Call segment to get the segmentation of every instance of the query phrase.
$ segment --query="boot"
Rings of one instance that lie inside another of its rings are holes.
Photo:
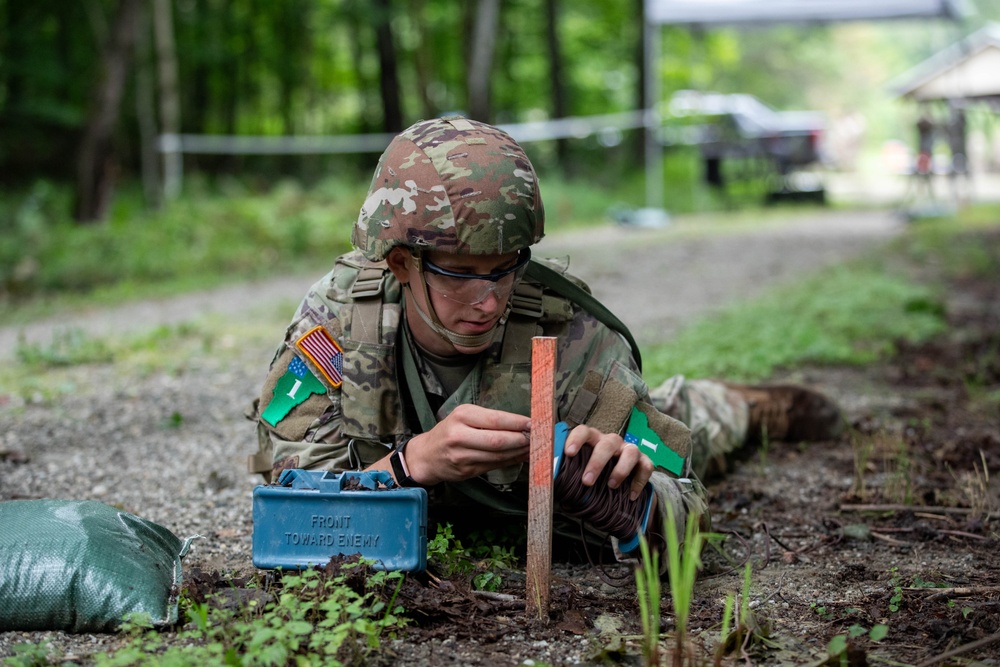
[[[747,442],[760,442],[764,439],[790,441],[818,441],[835,439],[842,433],[844,425],[840,410],[833,401],[819,392],[795,384],[755,385],[744,385],[725,383],[727,387],[740,395],[747,403],[749,410]]]

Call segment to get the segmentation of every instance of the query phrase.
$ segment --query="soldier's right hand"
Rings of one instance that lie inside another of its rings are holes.
[[[446,481],[460,481],[481,475],[491,470],[525,462],[529,457],[530,435],[530,418],[522,415],[469,404],[459,406],[428,432],[414,436],[406,446],[405,457],[410,476],[425,487]]]

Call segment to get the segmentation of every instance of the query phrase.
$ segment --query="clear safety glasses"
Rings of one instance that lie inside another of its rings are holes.
[[[520,250],[514,266],[486,274],[475,274],[455,272],[436,265],[424,257],[415,254],[414,258],[422,272],[426,285],[445,298],[466,305],[473,305],[483,302],[492,291],[500,302],[508,297],[523,276],[531,256],[530,248]]]

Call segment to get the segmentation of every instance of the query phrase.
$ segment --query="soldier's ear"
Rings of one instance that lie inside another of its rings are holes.
[[[403,285],[407,284],[411,279],[410,270],[413,264],[409,249],[403,247],[397,246],[392,248],[386,257],[386,263],[399,283]]]

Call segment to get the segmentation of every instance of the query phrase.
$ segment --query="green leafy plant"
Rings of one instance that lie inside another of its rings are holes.
[[[829,660],[823,664],[832,664],[832,660],[844,667],[848,666],[848,650],[850,646],[850,641],[865,636],[872,642],[879,642],[888,635],[888,625],[878,624],[869,629],[859,624],[852,624],[846,633],[837,634],[828,642],[827,651]]]
[[[446,576],[471,576],[472,587],[477,590],[497,591],[502,588],[504,579],[503,573],[514,568],[517,563],[514,547],[491,543],[497,536],[493,534],[473,535],[475,542],[472,547],[467,548],[456,538],[451,524],[439,524],[434,538],[428,540],[428,560],[434,562]]]
[[[660,601],[659,552],[650,548],[645,536],[640,535],[640,552],[641,564],[636,570],[635,575],[642,630],[642,650],[644,663],[647,667],[659,665],[660,614],[661,610]]]
[[[902,587],[902,582],[898,572],[898,568],[894,566],[890,570],[891,577],[890,584],[894,593],[890,596],[889,605],[889,610],[894,613],[899,611],[901,607],[903,598]]]
[[[23,335],[19,338],[16,350],[16,356],[20,362],[30,367],[41,368],[78,365],[92,363],[106,363],[113,360],[114,354],[110,346],[102,340],[90,337],[82,329],[71,327],[55,331],[50,342],[46,343],[26,340]]]
[[[13,655],[6,657],[2,664],[8,667],[43,667],[52,664],[51,660],[53,651],[52,646],[47,642],[39,643],[26,643],[16,644],[12,647]]]
[[[165,645],[163,634],[151,628],[146,620],[135,617],[127,618],[121,629],[131,638],[126,645],[113,653],[101,653],[93,660],[96,667],[114,667],[128,665],[213,665],[358,664],[379,645],[383,636],[392,636],[406,624],[402,609],[395,601],[405,576],[397,572],[352,571],[356,568],[368,568],[369,562],[351,562],[327,572],[312,569],[284,574],[270,600],[262,604],[253,599],[235,608],[212,595],[203,602],[186,601],[185,606],[189,622],[169,646]],[[357,592],[358,581],[363,581],[362,590]]]

